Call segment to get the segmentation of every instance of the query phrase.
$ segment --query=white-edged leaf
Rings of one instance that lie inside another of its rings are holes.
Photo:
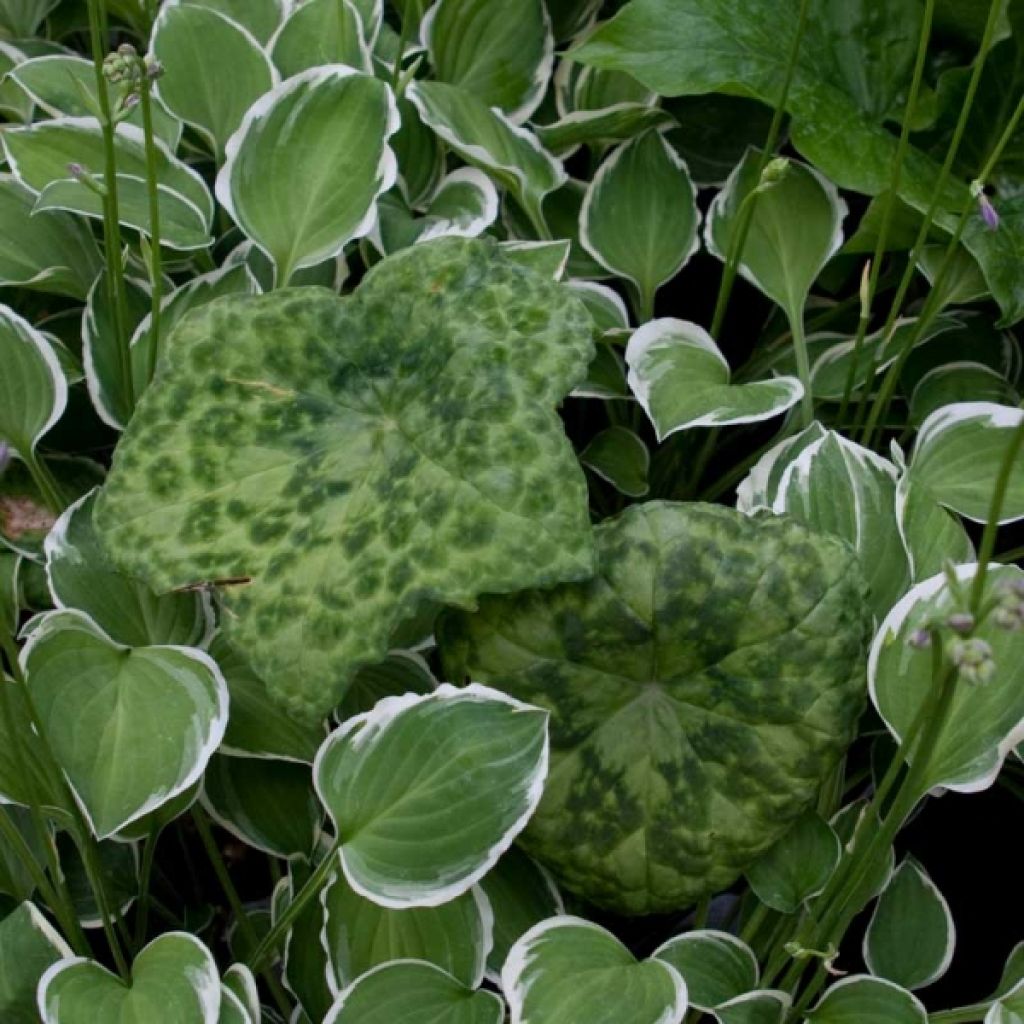
[[[947,405],[966,402],[984,402],[1007,406],[1017,406],[1020,396],[1004,375],[984,363],[968,360],[961,360],[934,367],[922,376],[910,394],[909,419],[912,425],[919,428],[930,415]]]
[[[593,281],[570,280],[566,284],[584,303],[593,319],[596,331],[603,335],[610,331],[629,329],[629,314],[625,303],[620,295],[610,287]]]
[[[508,241],[499,243],[502,249],[514,262],[531,269],[544,276],[558,281],[562,279],[567,268],[570,251],[570,240],[555,240],[553,241]]]
[[[1020,1024],[1024,1019],[1024,981],[1022,981],[993,1004],[986,1015],[983,1024]]]
[[[956,939],[955,923],[946,900],[919,863],[909,856],[897,869],[879,898],[864,938],[863,949],[864,960],[872,974],[892,981],[910,990],[924,988],[944,976],[952,961]]]
[[[65,941],[33,903],[26,900],[0,921],[0,1018],[7,1024],[37,1024],[39,1018],[36,1003],[36,990],[38,982],[48,968],[63,959],[74,955]]]
[[[276,266],[278,285],[285,285],[297,269],[313,266],[341,253],[347,242],[370,233],[376,220],[376,199],[396,182],[396,160],[386,140],[398,130],[398,116],[393,94],[386,84],[343,65],[328,65],[297,74],[261,97],[246,113],[241,125],[227,144],[227,160],[217,177],[216,194],[243,232],[268,254]]]
[[[642,497],[649,492],[648,474],[651,457],[642,439],[626,427],[617,425],[607,428],[595,435],[580,454],[580,462],[619,491],[630,497]]]
[[[914,480],[904,471],[897,486],[896,500],[897,520],[906,552],[913,582],[918,583],[942,571],[948,561],[958,565],[976,561],[976,553],[972,542],[959,518],[947,509],[940,505],[927,487],[916,485]]]
[[[261,1018],[261,1012],[257,984],[251,970],[247,965],[240,963],[234,963],[223,973],[222,982],[223,987],[234,994],[248,1014],[252,1024],[260,1024]]]
[[[228,711],[228,689],[215,663],[201,650],[169,646],[130,648],[112,642],[90,619],[78,612],[60,610],[45,615],[25,643],[20,657],[46,736],[96,835],[102,839],[188,789],[199,777],[223,735]]]
[[[697,930],[674,937],[658,948],[653,956],[675,968],[685,981],[690,1005],[699,1010],[708,1011],[756,988],[760,975],[757,959],[749,947],[734,935],[725,932],[710,930]]]
[[[368,73],[372,72],[372,60],[359,11],[349,0],[309,0],[294,7],[267,45],[273,61],[283,78],[287,78],[313,67],[335,64],[344,64]]]
[[[170,0],[171,4],[175,2],[197,6],[217,12],[242,25],[263,44],[267,44],[284,18],[291,5],[291,0]]]
[[[502,970],[501,985],[511,1010],[511,1024],[576,1024],[583,1021],[604,1023],[628,1021],[632,1024],[681,1024],[687,1009],[687,986],[677,969],[656,957],[639,963],[622,943],[599,925],[576,917],[559,915],[535,925],[514,944]]]
[[[33,106],[31,98],[24,91],[8,74],[26,60],[28,55],[0,37],[0,113],[8,120],[18,123],[27,123],[32,120]],[[4,12],[0,10],[0,18]]]
[[[737,488],[737,509],[747,515],[772,508],[783,475],[791,463],[804,449],[827,435],[827,429],[816,420],[797,434],[788,437],[772,447],[758,460]]]
[[[567,157],[581,145],[598,145],[628,141],[651,129],[665,129],[674,123],[672,116],[660,108],[645,103],[623,102],[604,109],[575,111],[550,124],[536,126],[535,130],[543,145],[558,156]]]
[[[629,386],[654,425],[659,440],[685,429],[756,422],[775,417],[798,403],[803,395],[803,387],[795,377],[780,377],[768,380],[736,385],[730,384],[730,367],[711,336],[697,324],[672,318],[662,318],[645,324],[633,333],[626,350]]]
[[[386,698],[369,713],[351,718],[331,734],[318,753],[313,770],[317,789],[341,836],[340,860],[347,879],[357,892],[386,907],[437,906],[462,894],[486,874],[527,823],[541,797],[548,764],[547,713],[475,683],[461,690],[446,684],[431,694]]]
[[[786,993],[775,990],[763,990],[746,993],[714,1008],[712,1015],[719,1024],[783,1024],[791,1005],[791,999]]]
[[[927,1024],[927,1012],[918,999],[909,992],[890,982],[860,975],[842,979],[831,986],[815,1007],[807,1012],[806,1019],[811,1024],[881,1024]]]

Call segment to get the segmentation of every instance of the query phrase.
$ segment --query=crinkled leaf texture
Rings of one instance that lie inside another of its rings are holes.
[[[551,713],[551,769],[542,801],[525,834],[525,846],[569,888],[604,906],[635,914],[674,910],[726,887],[804,811],[833,762],[849,740],[863,700],[867,620],[860,575],[849,547],[784,518],[752,521],[729,509],[701,504],[651,503],[633,508],[597,529],[599,573],[589,582],[482,601],[479,614],[446,616],[439,632],[451,673],[462,670]]]
[[[202,581],[234,581],[224,591],[226,631],[278,699],[298,714],[321,715],[339,699],[357,667],[384,657],[392,632],[426,600],[473,608],[477,595],[585,578],[594,567],[584,479],[553,407],[585,374],[592,351],[589,315],[571,292],[510,261],[491,241],[444,238],[399,253],[378,265],[349,300],[318,289],[285,289],[263,297],[228,297],[194,312],[166,339],[166,360],[124,435],[95,515],[100,534],[119,566],[163,591]]]

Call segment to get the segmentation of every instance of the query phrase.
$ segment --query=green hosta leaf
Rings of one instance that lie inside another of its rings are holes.
[[[784,1024],[792,999],[786,994],[772,989],[744,994],[714,1008],[712,1015],[719,1024]]]
[[[596,332],[602,336],[613,331],[628,330],[630,324],[628,311],[625,303],[620,295],[610,287],[593,281],[569,280],[566,284],[583,302],[591,316]]]
[[[629,386],[654,426],[659,442],[677,431],[706,426],[718,426],[756,422],[775,417],[795,405],[803,397],[803,385],[793,376],[735,385],[730,383],[730,367],[711,336],[695,323],[669,318],[650,321],[633,333],[626,350]]]
[[[634,507],[597,528],[599,576],[590,582],[481,601],[480,613],[443,618],[438,635],[452,676],[464,673],[552,711],[552,769],[541,804],[524,835],[525,847],[588,900],[633,914],[680,909],[706,893],[721,891],[781,836],[807,805],[850,735],[862,701],[862,661],[867,623],[855,561],[845,545],[786,520],[751,521],[731,510],[710,505],[653,503]]]
[[[372,710],[379,700],[408,693],[427,694],[433,691],[438,685],[427,664],[421,656],[409,651],[392,651],[387,658],[376,664],[363,667],[356,675],[336,713],[340,721]]]
[[[300,763],[273,759],[227,756],[215,754],[207,765],[203,780],[203,803],[217,822],[243,842],[273,856],[285,858],[295,856],[310,857],[319,839],[322,815],[313,787],[310,767]]]
[[[515,846],[511,846],[479,884],[487,897],[493,916],[493,946],[487,958],[488,977],[498,982],[501,969],[513,944],[534,925],[550,917],[564,913],[564,906],[557,888],[547,871]]]
[[[650,457],[647,447],[639,437],[626,427],[613,426],[597,434],[580,454],[580,462],[625,495],[632,497],[642,497],[649,492],[648,475]]]
[[[478,886],[440,906],[399,910],[382,907],[355,892],[342,876],[336,876],[321,898],[327,918],[321,935],[331,965],[327,981],[335,995],[369,970],[395,960],[420,960],[443,969],[461,984],[473,989],[482,983],[488,954],[492,945],[493,917],[487,898]]]
[[[73,957],[72,951],[39,910],[30,902],[24,902],[0,922],[0,1015],[6,1024],[38,1024],[39,1016],[36,1001],[36,988],[41,977],[52,965],[65,958]]]
[[[731,934],[709,930],[697,930],[670,939],[655,951],[654,956],[675,968],[686,983],[690,1005],[696,1009],[707,1011],[757,987],[760,974],[756,957],[747,945]]]
[[[60,0],[6,0],[0,14],[0,29],[14,38],[29,38],[35,35],[45,19],[58,4]]]
[[[87,618],[75,612],[59,611],[48,614],[28,639],[21,655],[32,695],[56,759],[68,777],[98,838],[104,838],[188,788],[197,780],[222,737],[227,716],[227,689],[214,662],[200,650],[171,647],[126,648],[114,643]]]
[[[418,112],[422,121],[467,162],[481,168],[512,193],[534,223],[543,223],[542,207],[545,196],[564,185],[568,179],[560,164],[542,146],[535,135],[514,123],[470,92],[444,83],[419,81],[411,84],[405,93]]]
[[[386,141],[399,127],[397,108],[390,88],[380,81],[339,64],[302,71],[263,95],[246,113],[241,125],[227,144],[227,162],[217,177],[216,195],[243,232],[269,254],[276,267],[278,285],[287,284],[296,270],[313,266],[341,253],[346,243],[369,233],[376,219],[376,198],[395,184],[396,160]]]
[[[324,65],[343,64],[368,73],[372,71],[372,62],[359,12],[349,0],[309,0],[294,8],[275,34],[268,47],[274,63],[283,77],[287,78],[306,70]]]
[[[257,985],[251,970],[245,964],[237,963],[230,966],[224,973],[222,977],[222,995],[224,989],[232,993],[249,1016],[250,1024],[260,1024],[261,1014]]]
[[[135,959],[129,986],[96,962],[79,958],[65,959],[47,971],[40,983],[38,1000],[44,1024],[88,1024],[105,1019],[115,1019],[121,1024],[151,1024],[158,1019],[163,1024],[217,1024],[221,1001],[219,973],[212,955],[196,937],[182,932],[168,932],[150,942]]]
[[[566,156],[584,143],[590,145],[628,141],[652,129],[663,129],[675,122],[665,110],[642,103],[624,102],[611,107],[592,111],[573,111],[557,121],[547,125],[538,125],[535,130],[542,144],[553,153]]]
[[[1024,736],[1024,634],[1003,629],[990,617],[980,624],[973,635],[991,645],[996,673],[985,685],[976,685],[959,678],[947,720],[928,757],[927,770],[921,784],[923,793],[938,786],[962,792],[974,792],[987,788],[996,778],[1006,755]],[[874,705],[897,740],[906,732],[928,690],[932,687],[932,652],[909,647],[908,639],[914,631],[933,621],[944,621],[956,608],[943,573],[915,586],[892,610],[880,626],[872,645],[869,662],[869,688]],[[1020,585],[1024,572],[1014,565],[991,566],[986,576],[985,599],[998,598],[1004,588]],[[976,564],[956,566],[957,579],[973,581]]]
[[[976,553],[972,542],[959,518],[940,505],[928,488],[916,485],[913,479],[904,471],[897,486],[896,505],[899,528],[906,552],[913,582],[918,583],[944,570],[947,563],[957,565],[975,561]]]
[[[929,416],[920,429],[908,472],[910,486],[926,488],[937,502],[976,522],[985,522],[989,514],[992,491],[1011,438],[1024,413],[1018,408],[986,402],[966,402],[948,405]],[[1024,461],[1014,464],[999,523],[1009,523],[1024,518]]]
[[[568,265],[571,243],[568,239],[553,241],[507,241],[499,244],[510,260],[547,278],[560,281],[564,274]]]
[[[864,960],[873,975],[885,978],[911,990],[926,987],[943,976],[951,963],[955,945],[955,927],[948,905],[941,893],[920,865],[909,857],[897,869],[878,901],[864,940]]]
[[[342,836],[341,865],[352,888],[381,906],[396,908],[437,906],[457,897],[482,878],[525,826],[540,799],[548,764],[547,714],[476,683],[460,690],[445,684],[431,694],[384,699],[372,712],[349,719],[331,735],[318,754],[314,769],[317,790]]]
[[[588,188],[581,212],[581,242],[594,259],[612,273],[629,281],[635,287],[642,319],[650,319],[656,289],[676,275],[698,248],[699,215],[695,192],[685,165],[659,132],[651,130],[615,150],[602,165]]]
[[[311,764],[324,737],[324,728],[321,722],[300,722],[284,713],[272,699],[265,683],[254,672],[248,660],[240,650],[228,643],[220,633],[210,646],[210,654],[216,661],[225,679],[230,697],[230,714],[221,750],[238,756],[265,757]]]
[[[145,584],[116,573],[98,541],[93,524],[93,513],[96,491],[92,490],[69,506],[56,522],[44,544],[48,584],[56,607],[81,610],[114,641],[132,646],[163,644],[191,646],[199,644],[212,629],[212,610],[195,594],[155,595]]]
[[[569,292],[511,264],[490,242],[446,238],[404,251],[374,267],[352,300],[322,291],[284,291],[261,298],[227,298],[191,315],[166,342],[173,355],[141,402],[115,457],[111,481],[97,504],[97,525],[110,553],[125,569],[162,591],[205,580],[239,581],[224,591],[226,636],[243,649],[274,695],[306,715],[324,713],[337,701],[356,668],[383,658],[393,629],[412,616],[425,599],[469,606],[480,591],[501,591],[586,575],[593,567],[584,480],[552,407],[582,375],[591,350],[589,317]]]
[[[596,1024],[681,1024],[687,1008],[687,986],[675,968],[658,958],[639,962],[613,935],[597,925],[573,916],[553,917],[532,928],[514,944],[502,971],[502,987],[510,1007],[512,1024],[570,1024],[580,1021]]]
[[[0,629],[6,630],[12,636],[16,635],[20,610],[20,597],[19,574],[22,558],[13,552],[0,550]]]
[[[1021,984],[1012,992],[991,1007],[984,1020],[984,1024],[1020,1024],[1024,1019],[1024,984]]]
[[[895,867],[895,856],[891,845],[879,847],[866,861],[861,879],[849,901],[850,908],[862,908],[883,891],[891,878]],[[869,807],[866,800],[858,800],[848,805],[835,814],[829,824],[838,836],[845,852],[849,853],[857,830],[873,830],[879,827],[878,816],[869,821]]]
[[[50,430],[63,414],[67,403],[67,384],[53,347],[45,336],[7,306],[0,304],[0,365],[4,370],[0,380],[0,439],[5,441],[25,460],[33,459],[38,440]]]
[[[747,870],[746,875],[748,882],[760,901],[773,909],[786,914],[795,914],[805,902],[822,891],[839,864],[841,853],[841,846],[837,833],[812,809],[804,814],[782,838]]]
[[[807,1012],[806,1020],[812,1024],[865,1024],[868,1020],[875,1024],[927,1024],[927,1013],[919,1000],[909,992],[890,982],[861,975],[845,978],[834,984],[815,1007]]]
[[[102,876],[109,905],[123,916],[139,893],[137,848],[130,843],[118,841],[108,841],[97,844],[96,850],[98,869]],[[79,849],[68,833],[60,832],[57,836],[57,851],[71,901],[80,924],[87,929],[100,929],[103,925],[103,916],[98,907],[93,889]]]
[[[945,406],[964,402],[980,402],[1005,406],[1016,406],[1020,397],[1004,376],[988,366],[978,362],[962,361],[936,367],[925,374],[914,389],[910,401],[910,422],[919,429],[928,417]]]
[[[267,44],[284,18],[289,5],[286,0],[177,0],[179,2],[215,11],[243,26],[263,44]]]
[[[99,179],[103,178],[105,163],[102,134],[98,120],[86,117],[63,117],[9,129],[0,135],[10,168],[22,182],[35,192],[40,193],[51,183],[67,180],[69,163],[78,163]],[[177,158],[159,139],[155,141],[157,182],[197,209],[208,229],[213,215],[213,200],[202,178],[190,167]],[[134,125],[122,122],[116,126],[115,145],[118,174],[144,181],[148,177],[143,133]],[[84,184],[77,183],[81,192],[93,195]],[[91,202],[82,195],[82,205]]]
[[[0,113],[7,119],[15,122],[26,123],[32,119],[33,105],[30,97],[8,76],[11,71],[27,59],[25,52],[5,42],[0,37]],[[4,16],[0,11],[0,17]]]
[[[162,6],[153,28],[150,48],[165,70],[157,82],[157,95],[170,112],[202,133],[220,161],[229,137],[237,129],[249,107],[277,83],[278,77],[272,63],[257,39],[242,25],[214,11],[187,3],[176,3],[172,1]],[[225,87],[222,71],[226,66],[231,68],[230,87]]]
[[[737,231],[745,201],[754,205],[739,267],[740,273],[784,310],[792,321],[801,318],[810,289],[824,266],[843,244],[842,223],[848,209],[834,185],[811,167],[791,160],[779,179],[769,184],[761,184],[755,178],[759,155],[754,149],[748,151],[710,207],[705,229],[705,240],[708,250],[725,262]]]
[[[550,22],[543,0],[518,0],[497,4],[484,0],[439,0],[431,8],[422,25],[422,33],[437,80],[458,86],[477,97],[489,107],[498,108],[516,123],[528,120],[542,100],[553,66],[553,43]]]
[[[281,966],[283,983],[296,997],[311,1022],[324,1019],[334,997],[327,980],[331,970],[322,940],[326,916],[320,898],[309,901],[302,909],[289,930],[284,945],[283,962]],[[272,901],[273,919],[277,920],[312,872],[312,866],[300,861],[294,860],[289,862],[286,875],[275,888]]]
[[[0,287],[21,287],[83,300],[102,266],[97,247],[88,228],[72,217],[60,212],[33,215],[35,194],[10,174],[0,174]]]
[[[960,247],[956,251],[940,286],[939,308],[954,305],[961,305],[979,301],[989,297],[988,286],[976,261],[965,248]],[[923,247],[918,262],[919,268],[933,287],[945,262],[947,245],[932,245]]]
[[[400,1020],[404,1024],[500,1024],[504,1019],[504,1005],[499,997],[490,991],[473,992],[439,968],[412,959],[383,965],[365,974],[343,992],[324,1020],[324,1024],[391,1024]]]

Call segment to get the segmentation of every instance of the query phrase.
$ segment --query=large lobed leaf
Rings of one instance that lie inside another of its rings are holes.
[[[403,251],[375,267],[351,300],[315,289],[286,289],[261,298],[229,297],[190,314],[166,341],[166,360],[123,437],[108,484],[97,503],[96,524],[114,560],[161,591],[205,581],[252,581],[225,589],[225,628],[278,698],[298,713],[321,714],[338,701],[357,666],[383,658],[393,630],[426,601],[472,607],[477,595],[582,578],[593,570],[585,481],[552,407],[583,377],[592,351],[589,315],[569,291],[511,262],[492,242],[447,238]]]

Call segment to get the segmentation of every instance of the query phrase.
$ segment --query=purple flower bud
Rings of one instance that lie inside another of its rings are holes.
[[[996,231],[1000,225],[1000,217],[997,211],[989,199],[984,193],[980,193],[978,199],[981,216],[987,228],[991,231]]]
[[[931,644],[931,632],[923,627],[912,632],[907,641],[908,645],[915,649],[922,650],[930,648]]]
[[[971,638],[963,640],[957,640],[951,645],[950,652],[953,663],[959,670],[961,676],[967,683],[982,684],[988,682],[994,674],[996,667],[992,648],[987,642],[979,638]]]
[[[72,162],[67,165],[68,172],[71,177],[77,180],[82,180],[86,175],[86,171],[83,165],[76,162]]]
[[[957,612],[950,615],[947,621],[948,627],[961,636],[965,636],[971,633],[975,626],[975,619],[970,613],[964,612]]]

